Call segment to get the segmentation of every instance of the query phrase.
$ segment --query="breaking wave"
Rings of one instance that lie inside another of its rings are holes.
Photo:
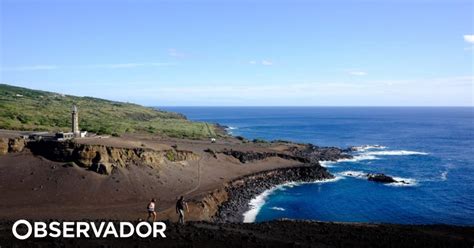
[[[367,173],[366,173],[362,171],[344,171],[337,174],[345,177],[352,177],[366,179],[367,177]]]
[[[387,148],[387,147],[379,145],[364,145],[360,146],[355,146],[351,148],[356,151],[363,152],[369,150],[379,149],[382,150]]]
[[[412,178],[395,177],[391,177],[398,182],[384,184],[384,185],[391,186],[415,186],[418,184],[416,180]],[[337,175],[344,177],[351,177],[361,179],[367,179],[368,177],[368,173],[366,172],[360,171],[356,171],[348,170],[350,171],[345,171],[337,173]]]
[[[270,189],[263,192],[262,194],[258,195],[249,202],[249,210],[243,214],[244,219],[243,222],[246,223],[251,223],[255,221],[256,217],[265,203],[268,196],[274,192],[278,187],[275,187]]]
[[[278,211],[285,211],[285,209],[280,207],[271,207],[270,209]]]
[[[385,184],[389,186],[404,187],[409,187],[418,185],[418,181],[412,178],[411,178],[393,177],[393,179],[397,181],[397,182],[387,184]]]
[[[249,201],[249,209],[243,215],[244,218],[243,223],[251,223],[255,222],[256,217],[265,203],[268,197],[272,194],[277,190],[285,190],[285,187],[292,188],[292,187],[304,184],[319,184],[324,183],[335,182],[344,178],[340,176],[334,177],[336,178],[319,180],[311,182],[291,182],[279,185],[265,191]]]
[[[376,157],[376,156],[364,153],[362,154],[358,154],[360,155],[353,156],[353,158],[347,159],[341,159],[336,162],[355,162],[367,160],[375,160],[380,159]]]
[[[329,168],[335,167],[334,165],[338,162],[334,161],[319,161],[319,163],[322,167]]]
[[[442,172],[440,177],[442,181],[446,181],[448,176],[449,171],[447,170]]]
[[[430,153],[413,151],[405,150],[387,150],[385,151],[371,151],[363,153],[363,154],[367,155],[378,156],[397,156],[416,155],[427,155]]]

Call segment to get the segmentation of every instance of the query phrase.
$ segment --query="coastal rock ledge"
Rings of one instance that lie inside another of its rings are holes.
[[[253,198],[267,190],[279,185],[291,182],[312,182],[318,180],[331,179],[335,177],[327,171],[326,168],[320,166],[319,163],[313,163],[309,164],[305,164],[295,167],[281,168],[257,173],[237,179],[228,184],[226,188],[228,200],[220,205],[217,212],[213,218],[213,221],[218,222],[243,222],[243,214],[249,210],[249,203]]]

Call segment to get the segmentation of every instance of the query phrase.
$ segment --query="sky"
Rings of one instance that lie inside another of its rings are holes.
[[[279,0],[201,0],[150,1],[72,0],[1,0],[0,82],[13,85],[80,96],[91,96],[152,106],[474,106],[474,2],[469,0]]]

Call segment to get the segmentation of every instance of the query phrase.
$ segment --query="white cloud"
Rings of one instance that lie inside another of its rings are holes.
[[[472,35],[464,35],[464,41],[469,43],[474,44],[474,35],[470,34]]]
[[[256,64],[257,62],[253,60],[248,62],[250,63],[248,64]]]
[[[461,77],[437,78],[427,78],[400,80],[366,80],[355,83],[351,82],[314,82],[292,83],[256,84],[255,83],[223,84],[212,85],[206,84],[179,86],[168,85],[143,87],[135,87],[131,83],[129,87],[119,87],[118,91],[108,92],[112,97],[121,96],[130,97],[130,101],[139,98],[142,104],[150,105],[203,106],[201,105],[230,106],[334,106],[340,105],[363,106],[425,106],[429,105],[438,106],[450,106],[473,105],[472,99],[474,76],[459,76]],[[157,100],[156,95],[161,95]]]
[[[179,85],[153,81],[120,83],[114,82],[79,82],[67,84],[55,83],[42,84],[40,89],[60,92],[68,94],[97,97],[114,100],[132,102],[150,106],[289,106],[474,106],[472,95],[474,95],[474,75],[465,76],[395,80],[361,80],[356,82],[348,81],[329,81],[270,83],[262,84],[255,82],[234,82],[214,84],[200,83],[195,84]],[[97,90],[96,85],[107,88],[107,90]],[[95,87],[84,87],[86,83]]]
[[[0,70],[5,71],[25,71],[44,70],[51,70],[58,69],[59,67],[55,65],[34,65],[30,66],[25,66],[7,67],[1,67]]]
[[[350,75],[357,76],[364,76],[368,75],[368,73],[363,71],[350,71],[348,72]]]
[[[269,66],[273,65],[273,62],[269,60],[262,60],[261,63],[262,65]]]

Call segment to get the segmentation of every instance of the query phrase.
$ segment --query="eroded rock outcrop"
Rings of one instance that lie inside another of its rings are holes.
[[[0,138],[0,155],[3,155],[8,153],[9,147],[9,142],[8,140],[10,139],[4,138]]]
[[[151,149],[141,148],[129,148],[111,147],[100,145],[79,144],[72,141],[66,141],[62,142],[54,141],[39,141],[37,142],[29,142],[28,147],[35,155],[39,155],[53,161],[66,162],[74,162],[80,166],[97,172],[103,174],[109,174],[115,167],[126,167],[132,164],[139,165],[144,165],[157,168],[167,160],[173,162],[178,162],[188,160],[197,160],[200,156],[190,151],[172,149],[156,151]]]
[[[9,152],[19,152],[23,151],[24,148],[26,144],[26,141],[22,138],[11,138],[13,139],[9,139]]]
[[[189,212],[190,210],[189,218],[193,220],[208,221],[214,217],[218,211],[222,203],[228,201],[229,195],[225,187],[214,190],[214,191],[205,196],[201,199],[188,202]]]
[[[21,152],[25,148],[26,142],[24,139],[20,138],[0,138],[0,155],[2,155],[6,154],[10,152]]]

